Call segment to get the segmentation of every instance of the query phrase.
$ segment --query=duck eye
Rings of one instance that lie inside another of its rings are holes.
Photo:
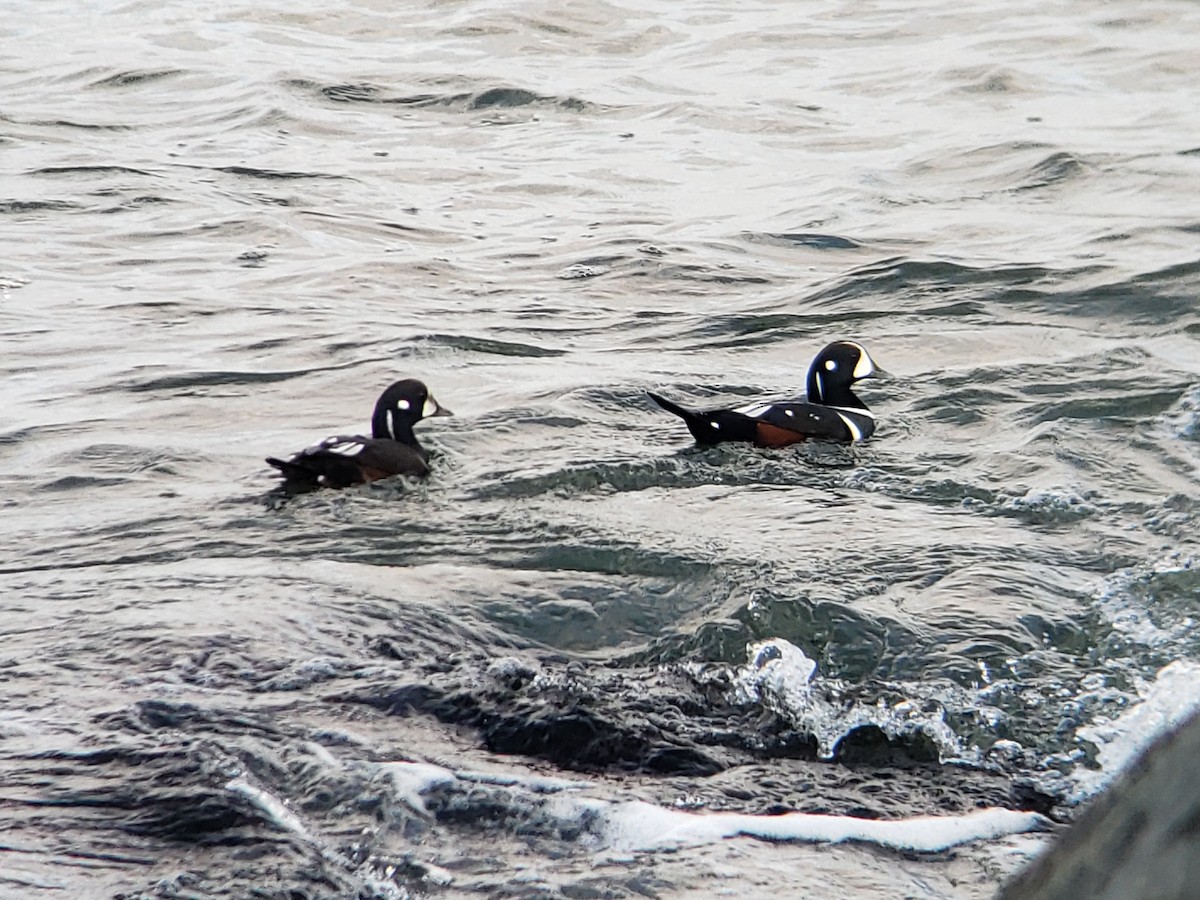
[[[837,369],[838,365],[835,360],[829,359],[824,364],[825,368],[829,371],[833,371]]]

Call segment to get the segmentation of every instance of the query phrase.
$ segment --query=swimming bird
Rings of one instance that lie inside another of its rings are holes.
[[[750,442],[762,447],[781,447],[812,439],[843,442],[861,441],[870,437],[875,428],[874,416],[852,390],[854,383],[877,373],[877,368],[864,347],[854,341],[837,341],[826,346],[814,359],[807,373],[807,398],[773,402],[760,402],[737,408],[696,411],[686,409],[654,393],[648,394],[658,405],[683,419],[698,444],[711,445],[726,441]]]
[[[285,461],[270,456],[265,461],[281,472],[286,486],[300,489],[322,487],[342,488],[396,475],[425,476],[429,471],[427,454],[415,436],[413,426],[424,417],[453,415],[449,410],[439,405],[422,382],[415,379],[404,379],[389,386],[379,397],[374,410],[371,437],[339,435],[328,438],[295,454]]]

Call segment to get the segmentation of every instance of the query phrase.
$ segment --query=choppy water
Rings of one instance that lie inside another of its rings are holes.
[[[731,840],[689,857],[614,839],[607,805],[635,799],[700,811],[837,813],[887,818],[1005,806],[1063,817],[1195,691],[1200,390],[1200,109],[1195,102],[1196,5],[800,3],[183,2],[0,3],[0,339],[5,401],[0,412],[0,766],[4,812],[0,888],[11,895],[262,896],[708,896],[712,892],[983,896],[1020,860],[1013,843],[931,861]],[[796,394],[812,354],[836,336],[859,339],[893,376],[863,389],[882,426],[864,447],[694,450],[680,424],[646,401],[647,388],[690,399]],[[281,499],[261,458],[365,425],[378,390],[404,375],[422,377],[456,416],[421,426],[438,458],[430,481]],[[553,806],[562,791],[600,805]],[[811,686],[796,648],[819,664]]]

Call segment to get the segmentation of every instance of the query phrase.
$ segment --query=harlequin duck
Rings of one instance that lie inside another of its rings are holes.
[[[268,456],[266,462],[281,472],[287,486],[298,488],[332,487],[341,488],[397,475],[425,476],[429,471],[427,454],[414,435],[413,426],[424,417],[453,415],[449,410],[439,405],[422,382],[415,379],[406,379],[394,383],[384,391],[377,401],[372,419],[372,436],[333,436],[299,452],[286,461]]]
[[[860,344],[850,341],[838,341],[828,345],[815,357],[809,369],[807,381],[807,399],[757,403],[734,409],[719,409],[704,411],[687,410],[653,393],[648,394],[659,406],[682,418],[696,441],[702,445],[711,445],[726,441],[746,441],[764,447],[780,447],[812,439],[845,442],[861,441],[870,437],[876,427],[873,415],[851,389],[855,381],[872,376],[877,370],[873,360]]]

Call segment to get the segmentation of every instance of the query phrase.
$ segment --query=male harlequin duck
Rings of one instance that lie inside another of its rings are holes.
[[[854,382],[876,374],[876,365],[861,344],[849,341],[838,341],[828,345],[815,357],[809,369],[807,381],[807,399],[757,403],[734,409],[695,411],[685,409],[653,393],[648,394],[659,406],[682,418],[696,441],[702,445],[711,445],[726,441],[745,441],[764,447],[781,447],[811,439],[845,442],[861,441],[870,437],[876,427],[873,415],[851,389]]]
[[[412,427],[421,419],[430,416],[450,416],[451,412],[438,404],[421,380],[405,379],[389,386],[377,401],[372,419],[372,437],[335,435],[284,460],[268,457],[266,462],[281,472],[287,486],[298,488],[333,487],[342,488],[396,475],[425,476],[429,471],[427,454],[416,438]]]

